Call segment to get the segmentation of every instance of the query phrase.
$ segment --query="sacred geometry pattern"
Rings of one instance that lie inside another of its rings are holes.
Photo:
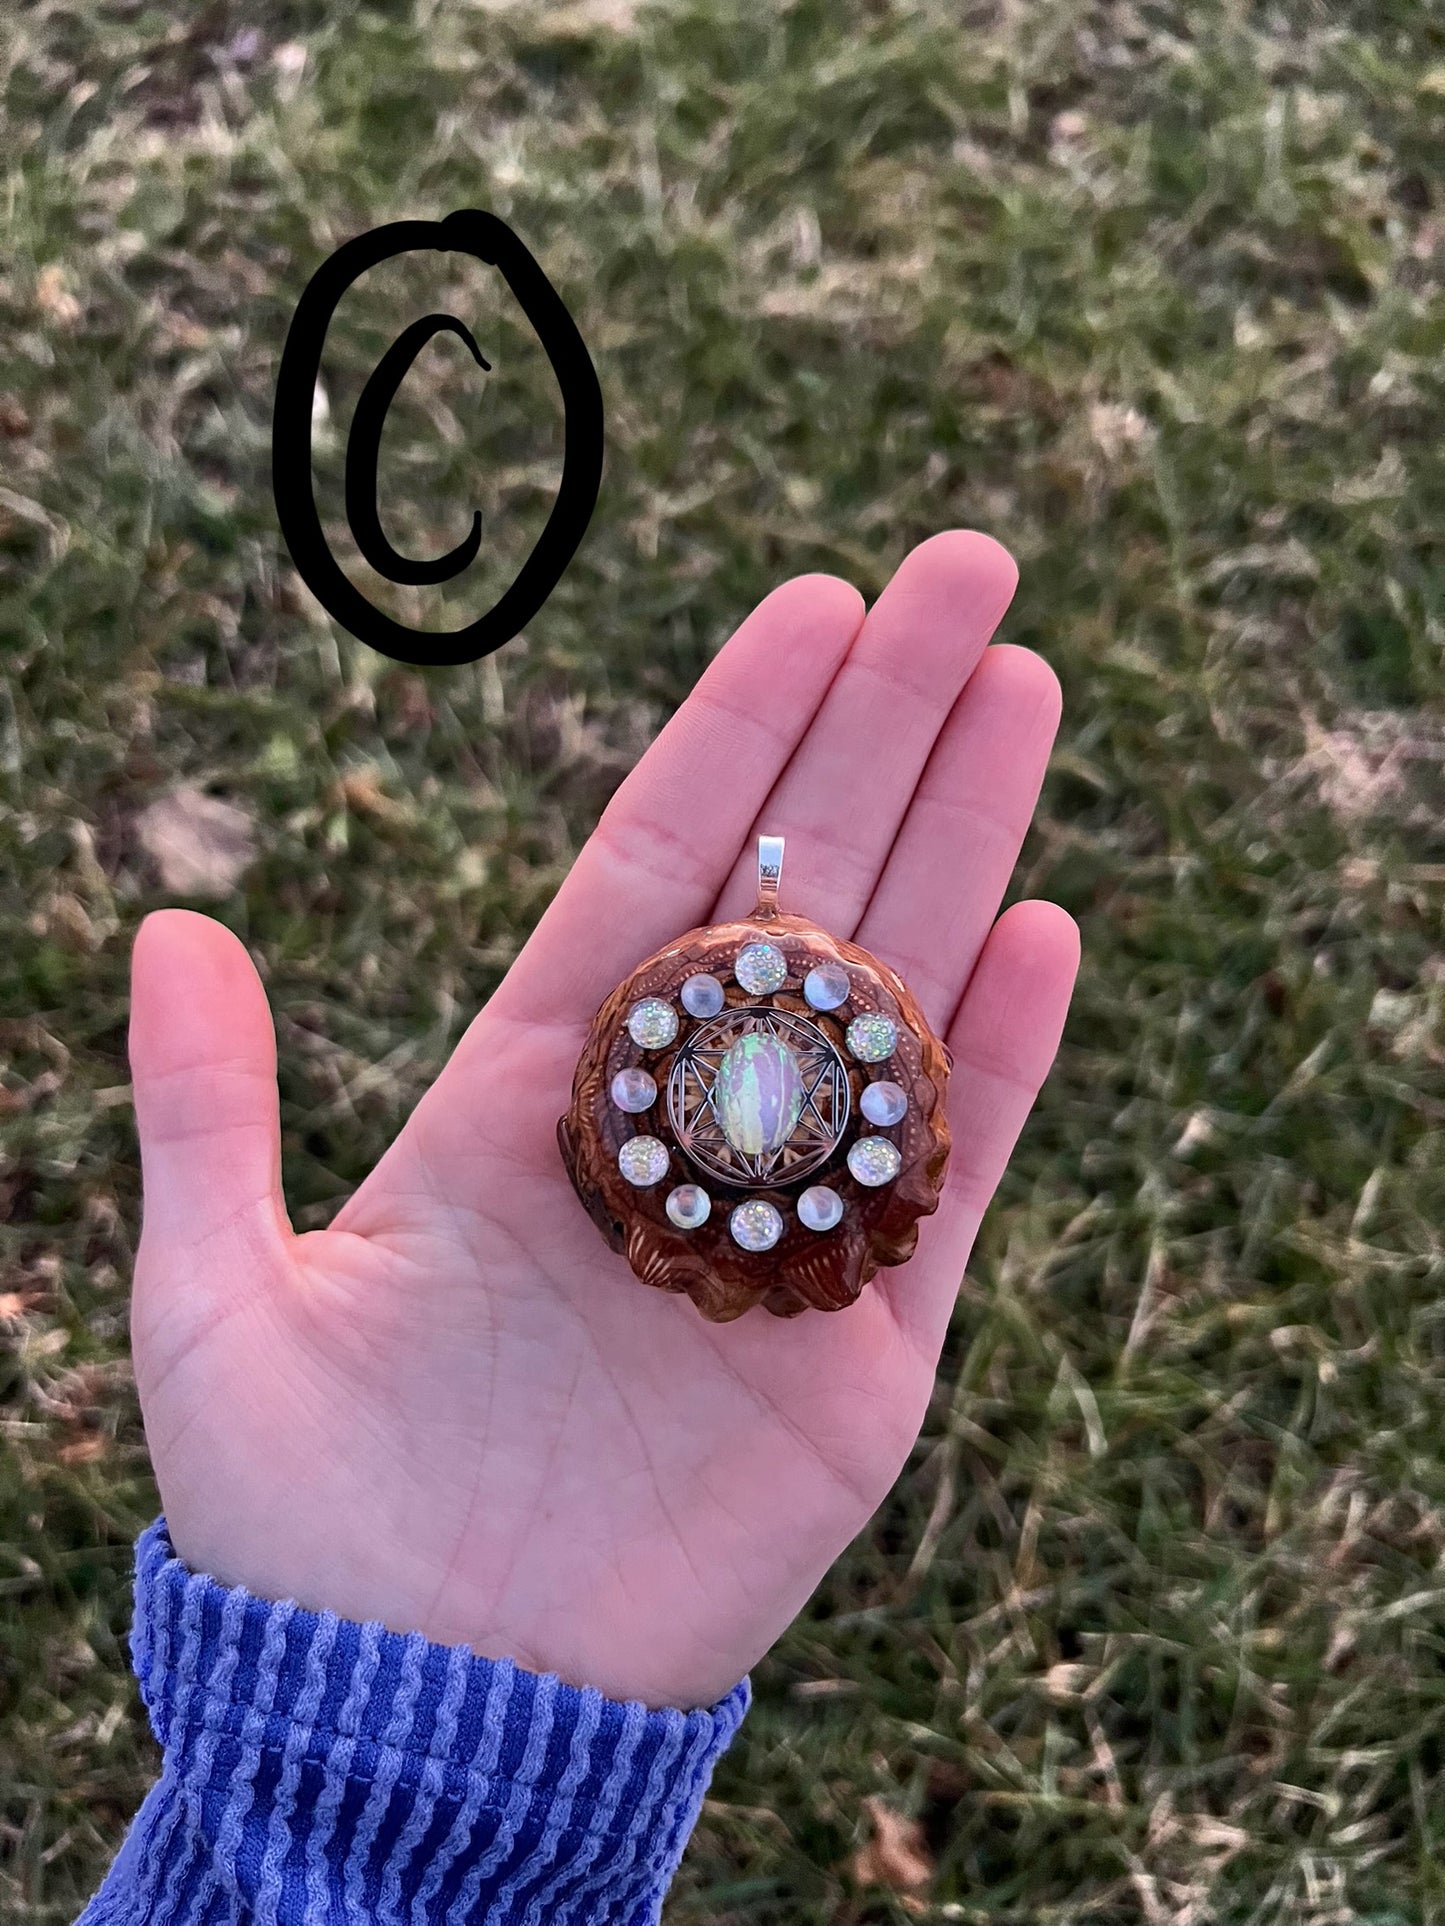
[[[693,1164],[721,1182],[733,1185],[786,1184],[809,1173],[826,1161],[840,1141],[848,1122],[851,1103],[847,1070],[840,1055],[819,1026],[783,1010],[741,1005],[698,1027],[676,1053],[667,1087],[668,1115],[681,1149]],[[725,1131],[714,1097],[718,1074],[729,1051],[742,1037],[752,1035],[771,1037],[791,1053],[801,1077],[801,1102],[797,1119],[783,1142],[752,1154],[738,1147]]]

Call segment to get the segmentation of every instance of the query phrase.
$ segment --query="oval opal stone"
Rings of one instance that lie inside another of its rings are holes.
[[[752,1032],[737,1039],[726,1052],[716,1074],[712,1092],[713,1108],[727,1142],[742,1155],[757,1157],[780,1149],[797,1126],[803,1103],[803,1078],[795,1055],[779,1038],[764,1032]]]

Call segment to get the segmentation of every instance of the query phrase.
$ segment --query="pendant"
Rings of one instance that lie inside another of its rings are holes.
[[[936,1210],[951,1147],[944,1102],[951,1058],[899,976],[876,956],[777,906],[784,839],[758,838],[758,904],[745,919],[688,931],[645,961],[602,1003],[577,1065],[569,1110],[557,1125],[560,1151],[576,1192],[608,1243],[646,1285],[687,1294],[705,1319],[726,1323],[758,1304],[779,1317],[846,1308],[881,1266],[902,1264],[914,1253],[920,1218]]]

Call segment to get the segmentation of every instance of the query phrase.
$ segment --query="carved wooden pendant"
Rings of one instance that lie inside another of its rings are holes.
[[[919,1219],[937,1208],[951,1144],[944,1108],[950,1058],[900,977],[878,958],[775,906],[783,839],[759,839],[759,904],[748,918],[689,931],[643,963],[601,1005],[576,1069],[570,1109],[557,1125],[561,1153],[577,1194],[607,1241],[645,1284],[689,1295],[705,1318],[727,1322],[759,1303],[777,1316],[847,1307],[881,1265],[903,1264],[915,1251]]]

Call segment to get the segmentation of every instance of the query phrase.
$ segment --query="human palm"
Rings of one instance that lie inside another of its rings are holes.
[[[1056,1049],[1078,956],[1073,922],[1053,904],[1022,902],[994,921],[1034,805],[1059,715],[1056,678],[1032,652],[987,642],[1015,586],[1013,562],[986,536],[953,531],[914,550],[866,618],[856,591],[825,575],[785,583],[742,626],[615,797],[524,951],[376,1169],[324,1231],[294,1235],[282,1203],[274,1038],[264,993],[242,945],[214,920],[173,910],[146,919],[134,954],[131,1052],[146,1201],[133,1304],[134,1351],[148,1437],[174,1546],[189,1564],[257,1592],[453,1642],[651,1706],[711,1704],[760,1659],[889,1491],[921,1426],[952,1305],[978,1222]],[[846,1311],[707,1323],[688,1299],[648,1289],[603,1243],[569,1187],[554,1134],[591,1016],[618,979],[684,928],[748,911],[752,850],[761,830],[787,836],[786,906],[877,953],[901,972],[956,1058],[948,1105],[955,1147],[943,1200],[909,1265],[882,1273]]]

